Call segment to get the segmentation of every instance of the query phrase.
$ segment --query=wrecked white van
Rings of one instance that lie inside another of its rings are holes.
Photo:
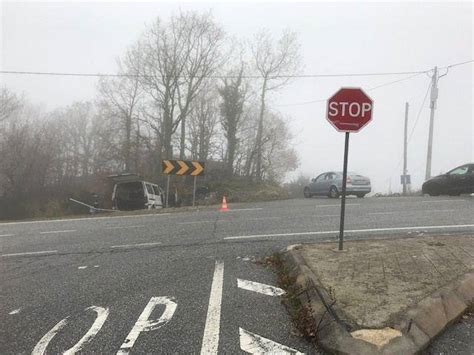
[[[114,181],[114,185],[112,195],[113,208],[119,210],[151,209],[156,208],[163,208],[164,197],[165,193],[158,185],[142,180],[138,176],[131,174],[126,174],[124,175],[117,175],[108,177]]]

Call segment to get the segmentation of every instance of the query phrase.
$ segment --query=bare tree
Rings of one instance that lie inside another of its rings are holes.
[[[246,88],[243,82],[243,76],[244,66],[243,62],[235,78],[224,79],[222,85],[218,90],[222,100],[220,105],[221,119],[221,123],[227,143],[226,161],[227,167],[227,173],[232,176],[233,173],[235,156],[238,143],[237,133],[239,129],[244,106],[246,92]]]
[[[301,60],[299,53],[300,49],[295,32],[284,31],[281,37],[275,44],[271,35],[268,31],[262,31],[256,35],[251,47],[255,69],[262,78],[262,83],[260,93],[260,112],[258,120],[257,136],[256,141],[256,176],[258,180],[262,180],[262,139],[265,110],[266,98],[267,93],[280,88],[287,84],[291,77],[299,68]]]
[[[154,128],[160,134],[163,154],[167,157],[172,157],[172,135],[180,126],[180,157],[184,159],[186,139],[186,118],[189,112],[190,106],[207,78],[215,72],[221,61],[221,47],[223,43],[224,34],[220,27],[215,23],[210,14],[180,13],[179,15],[172,17],[169,23],[165,24],[158,19],[148,30],[141,42],[143,46],[143,73],[140,77],[145,90],[152,98],[154,111],[146,113],[148,120],[154,123]]]
[[[135,171],[137,168],[137,160],[132,158],[132,149],[135,145],[135,152],[138,148],[136,145],[138,137],[139,125],[139,106],[142,93],[139,81],[140,67],[139,54],[139,48],[134,47],[129,49],[123,59],[118,61],[120,77],[106,78],[101,79],[99,83],[99,92],[101,96],[101,103],[105,113],[119,120],[121,128],[120,131],[123,132],[123,142],[120,148],[122,155],[121,159],[123,162],[125,170],[129,172],[132,167],[132,161],[136,163],[134,165]],[[131,137],[135,131],[135,140]]]
[[[21,100],[15,94],[11,92],[6,88],[0,88],[0,122],[6,120],[13,112],[21,107]]]
[[[262,175],[268,180],[281,183],[287,172],[295,170],[299,166],[299,161],[296,152],[291,145],[292,135],[285,120],[278,114],[267,110],[265,117],[265,125],[262,137]]]
[[[207,160],[211,152],[213,138],[215,141],[216,135],[216,131],[218,120],[218,109],[216,93],[211,91],[210,93],[201,93],[194,102],[189,117],[189,133],[190,149],[192,158],[203,161]]]

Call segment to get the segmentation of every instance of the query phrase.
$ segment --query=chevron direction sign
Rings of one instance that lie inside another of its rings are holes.
[[[162,160],[162,173],[166,175],[176,175],[181,176],[186,175],[197,176],[204,175],[204,171],[205,163],[197,161],[173,160]]]

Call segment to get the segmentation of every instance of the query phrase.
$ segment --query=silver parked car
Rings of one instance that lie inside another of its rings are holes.
[[[309,198],[315,195],[324,195],[333,198],[338,198],[342,190],[342,179],[343,175],[342,172],[325,172],[314,178],[311,181],[304,189],[304,197]],[[348,172],[347,176],[346,195],[355,195],[360,198],[362,198],[367,194],[371,192],[371,186],[370,179],[361,175],[352,172]]]

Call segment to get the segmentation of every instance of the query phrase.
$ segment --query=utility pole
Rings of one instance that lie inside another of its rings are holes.
[[[402,180],[403,184],[403,195],[407,195],[407,136],[408,116],[409,104],[410,103],[406,102],[405,107],[405,115],[404,136],[404,155],[403,172],[403,176]]]
[[[435,110],[438,96],[438,86],[437,88],[438,80],[438,68],[435,66],[434,71],[432,78],[432,82],[430,100],[430,120],[429,131],[428,146],[426,166],[426,171],[425,180],[431,179],[432,148],[433,138],[434,114]]]

